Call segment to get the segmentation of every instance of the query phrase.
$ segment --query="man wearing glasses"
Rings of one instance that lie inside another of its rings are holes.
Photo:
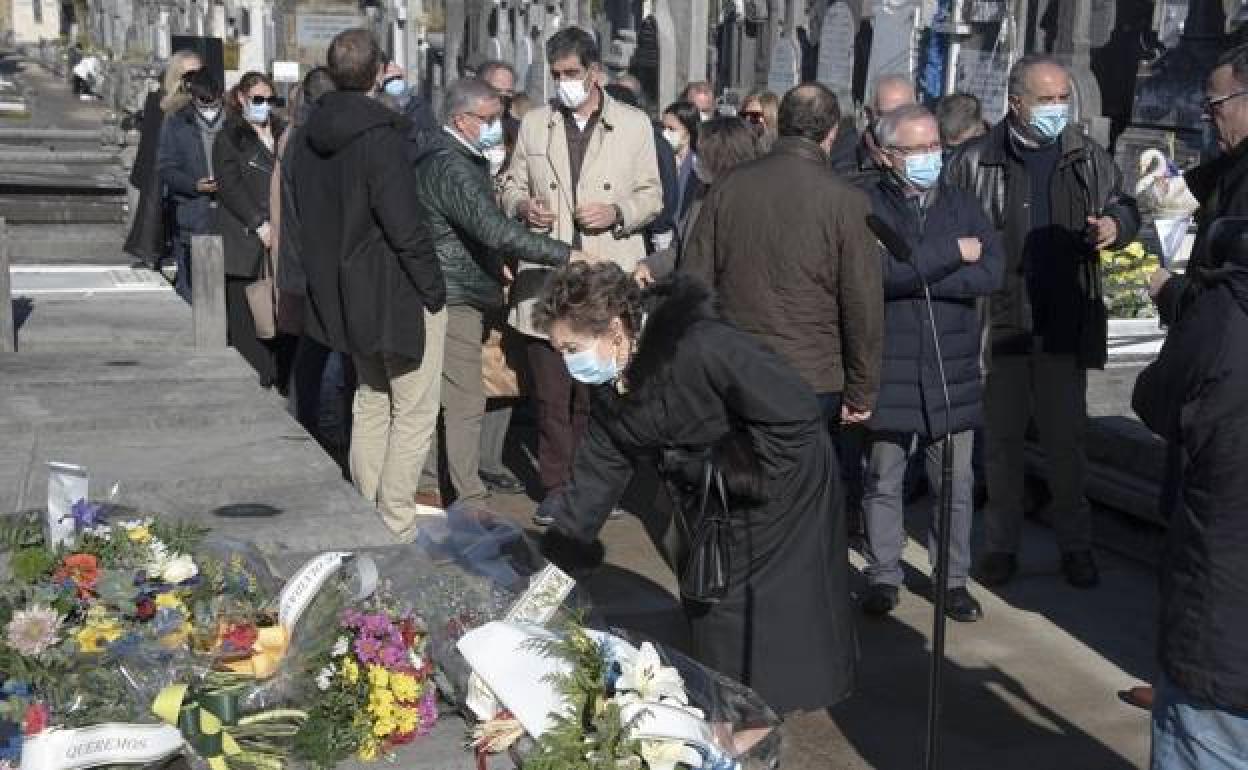
[[[910,248],[910,256],[882,251],[884,339],[879,396],[867,427],[868,468],[863,504],[866,527],[868,589],[861,606],[868,615],[885,615],[897,605],[904,576],[900,560],[905,542],[903,486],[908,461],[921,449],[925,455],[928,476],[935,485],[928,554],[935,567],[943,440],[947,433],[954,448],[949,586],[945,607],[948,616],[959,622],[974,622],[982,616],[981,606],[968,592],[973,495],[972,448],[974,430],[982,423],[982,388],[979,365],[981,334],[976,300],[1000,288],[1005,264],[998,236],[970,192],[938,189],[943,153],[936,117],[925,106],[900,106],[879,119],[875,131],[885,172],[869,192],[874,213]],[[935,332],[940,342],[940,360],[934,346],[923,289],[930,286]],[[950,407],[946,414],[941,374],[946,378]]]
[[[986,552],[977,574],[985,585],[1003,585],[1016,574],[1023,513],[1024,435],[1033,416],[1046,460],[1046,475],[1052,494],[1052,518],[1066,580],[1075,587],[1092,588],[1100,582],[1092,552],[1090,511],[1085,496],[1086,369],[1103,367],[1107,359],[1107,322],[1100,276],[1098,249],[1122,247],[1132,240],[1140,224],[1135,202],[1121,192],[1121,175],[1108,152],[1070,122],[1071,83],[1067,70],[1051,56],[1025,56],[1012,67],[1008,81],[1009,114],[986,135],[964,146],[951,161],[946,180],[950,186],[974,192],[1002,237],[1006,256],[1005,284],[990,298],[990,358],[985,397],[989,504],[986,516]]]
[[[1197,216],[1198,229],[1186,274],[1174,275],[1164,268],[1155,271],[1150,280],[1150,291],[1158,307],[1162,321],[1168,325],[1176,323],[1202,287],[1201,275],[1204,271],[1220,267],[1226,258],[1221,249],[1211,249],[1209,235],[1213,221],[1225,217],[1248,217],[1248,122],[1248,45],[1241,45],[1222,54],[1209,76],[1202,105],[1206,131],[1212,131],[1216,139],[1216,155],[1183,175],[1191,194],[1202,204]]]

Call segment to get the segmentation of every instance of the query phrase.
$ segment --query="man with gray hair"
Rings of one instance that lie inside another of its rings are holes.
[[[446,282],[447,324],[441,390],[443,465],[458,500],[480,502],[488,495],[479,474],[481,422],[485,409],[481,361],[485,313],[502,308],[506,269],[501,259],[505,256],[554,267],[566,263],[573,253],[567,244],[530,231],[518,221],[506,217],[496,202],[488,152],[502,143],[502,101],[495,87],[481,79],[465,78],[453,83],[446,94],[441,128],[421,135],[409,143],[409,155],[415,168],[417,205],[414,218],[426,225]]]
[[[1090,511],[1084,495],[1085,472],[1086,369],[1103,367],[1107,359],[1107,325],[1098,250],[1126,246],[1140,227],[1135,201],[1122,192],[1122,176],[1108,152],[1069,121],[1072,91],[1069,73],[1059,61],[1045,55],[1029,55],[1016,62],[1008,79],[1008,115],[987,134],[965,145],[952,159],[945,180],[951,187],[974,192],[1003,238],[1007,263],[1005,286],[990,297],[991,357],[985,396],[989,504],[986,517],[986,553],[979,566],[979,579],[987,585],[1002,585],[1017,572],[1023,510],[1024,436],[1033,416],[1046,461],[1046,474],[1052,494],[1052,519],[1067,581],[1075,587],[1092,588],[1100,582],[1092,552]]]
[[[872,187],[887,168],[875,134],[876,125],[883,116],[900,107],[917,103],[917,95],[913,80],[907,76],[893,73],[878,76],[871,85],[869,98],[864,108],[867,119],[867,127],[862,134],[857,153],[858,171],[861,177],[858,181],[866,189]]]
[[[954,451],[949,577],[945,611],[954,621],[973,622],[982,616],[982,608],[966,589],[971,564],[970,539],[973,506],[972,437],[982,421],[982,384],[979,372],[980,318],[975,302],[1001,286],[1004,264],[999,237],[969,191],[938,189],[943,157],[937,121],[926,107],[906,104],[880,117],[875,132],[886,171],[869,191],[873,214],[910,250],[908,255],[881,250],[884,310],[884,339],[880,387],[875,409],[867,423],[867,466],[863,506],[866,528],[868,589],[861,604],[865,613],[884,616],[897,605],[903,578],[901,558],[905,540],[903,487],[908,462],[922,454],[934,489],[928,554],[934,567],[939,536],[937,529],[944,437],[948,435]],[[929,286],[936,329],[930,329],[922,289]],[[940,372],[946,373],[950,408],[946,413]],[[934,332],[939,338],[942,360],[938,360],[930,340]]]

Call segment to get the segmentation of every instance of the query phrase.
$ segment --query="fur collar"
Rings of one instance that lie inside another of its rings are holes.
[[[648,315],[633,358],[628,367],[626,375],[630,393],[638,399],[645,399],[650,389],[670,382],[672,366],[682,341],[692,327],[702,321],[719,319],[713,292],[696,279],[683,275],[677,275],[658,284],[648,292]]]

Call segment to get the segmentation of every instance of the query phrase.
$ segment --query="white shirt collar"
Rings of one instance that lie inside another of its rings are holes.
[[[448,134],[456,139],[460,143],[478,157],[484,157],[481,151],[472,143],[465,138],[456,130],[449,126],[443,126],[443,130]]]

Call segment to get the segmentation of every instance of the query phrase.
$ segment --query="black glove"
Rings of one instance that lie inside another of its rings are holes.
[[[541,539],[540,550],[547,559],[564,571],[574,576],[578,573],[585,573],[602,565],[605,557],[605,549],[601,541],[596,539],[591,543],[585,543],[566,534],[552,526],[546,530]]]

